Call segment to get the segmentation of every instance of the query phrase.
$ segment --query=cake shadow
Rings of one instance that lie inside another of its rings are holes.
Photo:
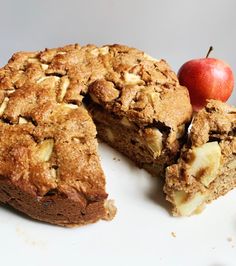
[[[164,181],[163,178],[157,177],[155,177],[150,174],[149,175],[149,180],[151,184],[150,189],[146,194],[147,198],[152,201],[163,209],[171,216],[171,205],[166,199],[165,194],[163,190],[164,185]]]
[[[7,204],[1,203],[0,204],[0,208],[7,212],[12,214],[16,216],[18,216],[26,220],[28,220],[34,222],[36,221],[40,223],[45,224],[45,222],[37,220],[34,219],[22,212],[21,212],[18,210]]]
[[[171,209],[171,204],[167,201],[165,197],[165,193],[163,192],[163,188],[165,183],[164,181],[164,177],[160,177],[152,175],[152,174],[145,169],[141,167],[132,160],[125,154],[115,149],[108,144],[104,141],[99,138],[100,145],[99,146],[109,151],[107,152],[112,155],[107,158],[104,157],[105,160],[111,160],[111,163],[115,162],[124,163],[125,163],[129,174],[130,174],[130,178],[136,178],[137,184],[138,186],[138,177],[145,178],[148,184],[148,188],[143,187],[143,189],[140,189],[140,193],[143,193],[144,197],[153,202],[158,206],[159,206],[164,210],[171,216],[172,216]],[[102,152],[102,148],[100,151],[100,159]]]
[[[20,211],[7,204],[1,203],[0,204],[0,208],[7,212],[19,217],[25,220],[30,221],[30,222],[44,225],[49,226],[55,227],[70,228],[68,227],[61,226],[59,225],[53,224],[43,221],[36,219],[35,219]]]

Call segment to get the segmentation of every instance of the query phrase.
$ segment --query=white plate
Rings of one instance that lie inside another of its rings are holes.
[[[114,198],[118,209],[117,215],[112,222],[101,221],[95,224],[77,228],[69,229],[50,225],[28,219],[3,207],[0,208],[0,265],[46,266],[85,265],[113,265],[181,265],[234,266],[236,257],[236,214],[235,201],[236,191],[231,192],[209,205],[202,214],[188,218],[175,218],[169,215],[169,206],[164,199],[161,189],[161,185],[145,171],[137,168],[129,160],[106,145],[100,143],[100,152],[102,159],[102,164],[107,177],[107,190],[110,194],[110,198]]]

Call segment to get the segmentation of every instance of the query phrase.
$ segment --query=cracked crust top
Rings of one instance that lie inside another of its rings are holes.
[[[210,100],[204,109],[199,112],[194,118],[191,130],[190,139],[192,146],[200,146],[205,143],[209,141],[213,141],[215,139],[219,140],[227,139],[231,139],[235,136],[236,122],[236,108],[225,103],[218,101],[214,100]]]
[[[48,81],[45,77],[54,77],[54,81],[56,85],[56,97],[58,102],[63,102],[81,104],[85,94],[89,91],[92,99],[100,104],[107,110],[119,116],[125,116],[130,120],[141,125],[146,125],[154,123],[158,121],[170,127],[174,128],[190,120],[192,110],[187,89],[179,85],[178,80],[175,74],[164,60],[157,60],[136,49],[120,45],[114,45],[99,47],[89,45],[82,47],[76,44],[56,49],[47,49],[43,52],[27,53],[24,52],[16,53],[9,62],[7,66],[0,70],[0,101],[10,93],[15,90],[23,86],[37,84],[44,80],[43,86],[47,86]],[[17,119],[16,108],[23,110],[23,107],[19,107],[19,99],[18,104],[11,113],[11,119]],[[26,96],[17,94],[17,98]]]

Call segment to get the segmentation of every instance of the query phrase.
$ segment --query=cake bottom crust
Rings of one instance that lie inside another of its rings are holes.
[[[2,179],[0,182],[0,202],[7,204],[29,216],[34,219],[62,226],[69,227],[84,225],[89,223],[93,223],[101,219],[107,220],[111,220],[114,216],[116,212],[116,208],[114,206],[111,201],[102,200],[93,202],[88,202],[86,206],[82,206],[80,202],[73,200],[62,194],[58,194],[41,197],[37,197],[29,193],[24,191],[8,180]]]

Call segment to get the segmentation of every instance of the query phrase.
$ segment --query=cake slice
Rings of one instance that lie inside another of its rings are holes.
[[[236,186],[236,108],[230,106],[219,101],[210,100],[205,108],[200,111],[194,116],[187,144],[183,147],[178,163],[170,166],[166,169],[166,181],[164,189],[167,200],[171,202],[173,206],[173,214],[177,216],[188,216],[200,212],[203,208],[205,204],[225,194]]]

